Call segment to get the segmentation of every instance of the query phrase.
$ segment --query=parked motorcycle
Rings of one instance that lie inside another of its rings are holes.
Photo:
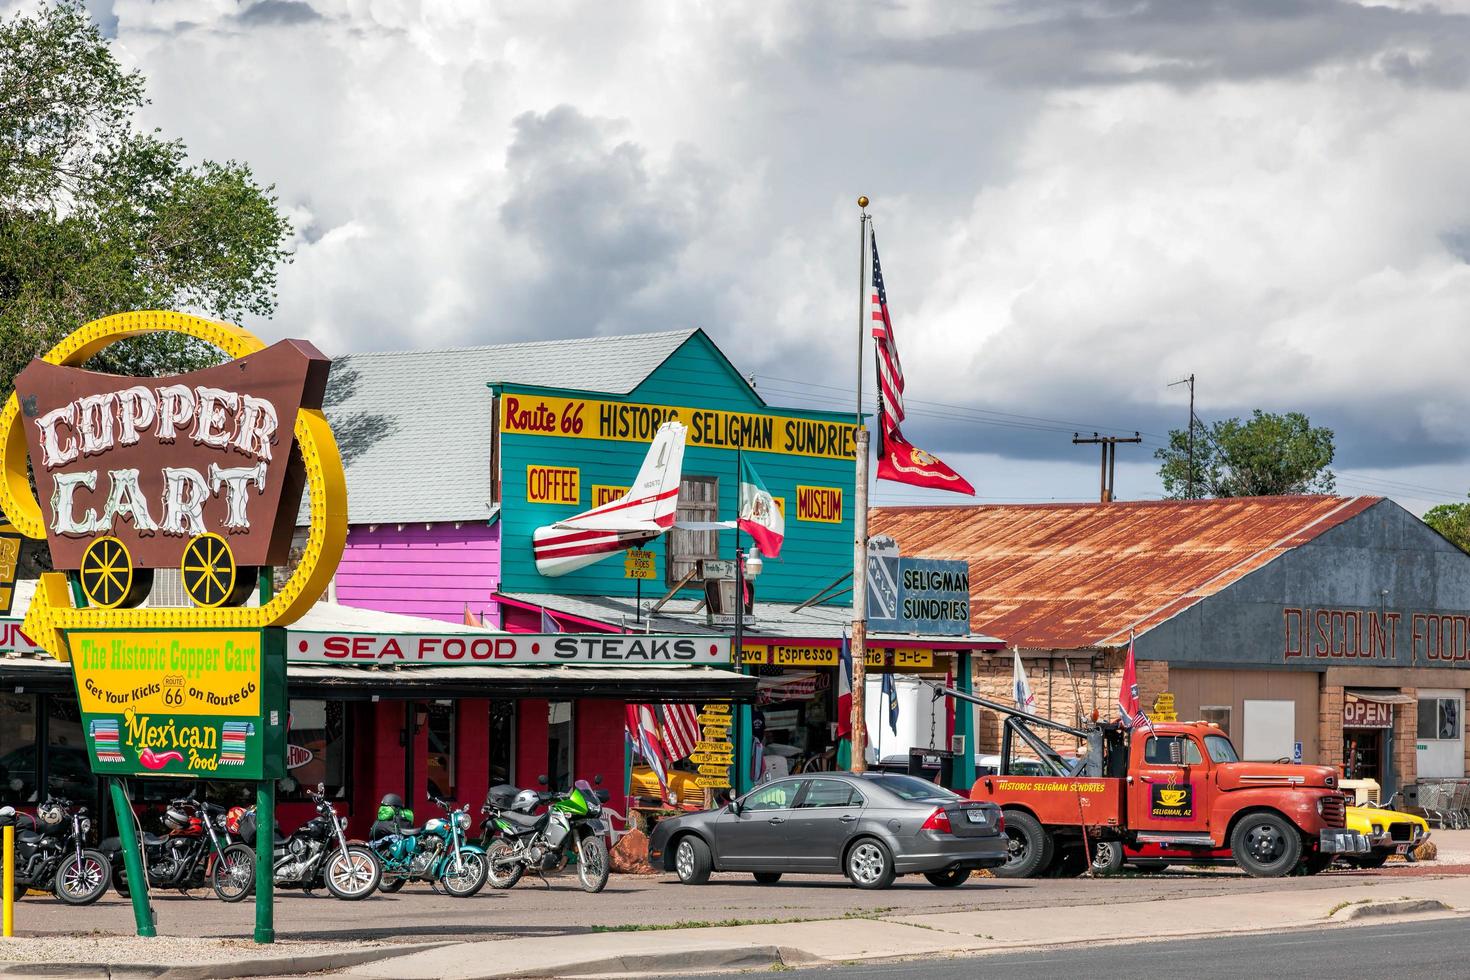
[[[54,796],[42,802],[34,818],[17,812],[10,806],[0,807],[0,826],[16,826],[15,841],[14,899],[19,900],[32,888],[51,891],[64,903],[81,906],[93,904],[105,893],[112,877],[110,861],[102,852],[84,846],[92,827],[86,807],[74,806],[70,801]]]
[[[323,784],[319,784],[315,792],[307,790],[307,795],[316,807],[317,815],[286,838],[273,829],[272,863],[274,887],[310,891],[325,886],[334,897],[348,902],[366,898],[379,886],[384,868],[378,856],[370,847],[348,841],[345,834],[346,818],[339,817],[332,803],[325,797]],[[254,889],[255,846],[259,832],[254,807],[227,814],[227,824],[232,821],[242,841],[228,847],[214,869],[215,890],[227,901],[240,901]]]
[[[433,799],[434,803],[445,811],[446,817],[429,819],[421,829],[412,826],[413,816],[395,793],[384,797],[372,829],[370,844],[383,863],[383,892],[398,892],[408,881],[427,881],[437,891],[440,885],[452,897],[469,897],[479,892],[486,882],[487,864],[483,850],[479,846],[467,843],[465,837],[471,823],[467,805],[456,809],[448,801]]]
[[[222,860],[230,840],[224,824],[226,809],[219,805],[186,797],[172,800],[164,811],[164,824],[169,833],[160,836],[145,832],[140,835],[148,888],[174,888],[185,892],[211,884],[220,899],[233,900],[213,873],[215,865]],[[99,849],[107,857],[113,870],[113,884],[124,898],[130,896],[131,886],[127,876],[120,837],[111,837],[102,842]]]
[[[606,840],[609,829],[601,817],[603,804],[610,798],[606,790],[595,790],[586,780],[578,780],[571,791],[564,793],[540,793],[505,785],[492,788],[481,811],[490,815],[481,825],[488,867],[487,880],[492,887],[505,890],[514,886],[527,871],[540,875],[561,871],[575,855],[578,878],[584,891],[595,894],[605,888],[611,867]],[[550,807],[538,816],[533,811],[543,803]]]

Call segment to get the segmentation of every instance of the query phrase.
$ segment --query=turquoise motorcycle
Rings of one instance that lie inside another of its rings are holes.
[[[433,803],[445,811],[445,817],[429,819],[422,828],[414,828],[412,811],[404,807],[381,805],[369,844],[383,864],[381,891],[393,894],[410,881],[427,881],[435,891],[441,890],[453,897],[470,897],[479,892],[487,881],[488,864],[483,849],[464,840],[471,823],[467,805],[456,809],[447,801],[434,798]]]

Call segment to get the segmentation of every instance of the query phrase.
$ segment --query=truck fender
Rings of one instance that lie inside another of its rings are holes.
[[[1225,829],[1223,840],[1218,845],[1228,848],[1235,829],[1241,820],[1250,815],[1261,813],[1270,813],[1282,818],[1294,827],[1304,838],[1309,837],[1290,813],[1285,812],[1279,807],[1271,805],[1258,804],[1241,808],[1232,815]]]

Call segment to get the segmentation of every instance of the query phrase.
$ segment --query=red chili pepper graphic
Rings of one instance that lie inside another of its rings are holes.
[[[151,747],[145,747],[139,754],[139,762],[145,767],[151,770],[162,770],[171,760],[183,761],[183,755],[176,751],[171,751],[160,754],[155,754]]]

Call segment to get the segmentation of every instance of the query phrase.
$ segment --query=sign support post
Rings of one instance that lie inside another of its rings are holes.
[[[271,944],[275,939],[273,912],[273,860],[275,784],[273,780],[259,780],[256,785],[256,815],[257,823],[255,877],[255,918],[254,941],[259,944]]]
[[[157,933],[150,902],[145,869],[141,860],[134,813],[123,787],[122,780],[108,777],[109,790],[123,854],[124,867],[130,887],[130,898],[134,914],[137,934],[142,937],[155,937]]]

